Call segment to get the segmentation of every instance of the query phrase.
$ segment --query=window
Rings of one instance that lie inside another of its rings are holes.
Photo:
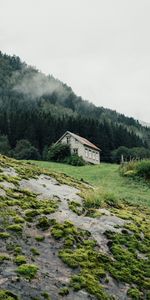
[[[70,142],[70,136],[67,136],[67,144],[71,143]]]
[[[96,160],[98,161],[99,160],[99,156],[97,152],[96,154]]]
[[[78,155],[78,149],[76,148],[74,148],[73,151],[74,154]]]
[[[85,149],[85,156],[88,157],[88,151],[89,150]]]
[[[95,160],[95,152],[93,150],[93,160]]]
[[[90,149],[89,151],[89,158],[93,157],[92,156],[91,154],[92,154]]]

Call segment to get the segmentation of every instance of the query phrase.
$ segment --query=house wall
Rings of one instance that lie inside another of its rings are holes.
[[[95,149],[93,149],[87,146],[84,146],[84,157],[83,157],[85,161],[87,161],[94,164],[100,164],[100,152]]]
[[[63,143],[69,143],[71,149],[71,153],[74,154],[75,154],[75,151],[77,151],[77,154],[82,157],[86,161],[95,164],[99,164],[100,162],[100,152],[95,149],[93,149],[89,147],[84,145],[77,140],[72,136],[68,134],[66,135],[65,135],[61,141]],[[76,149],[78,150],[75,150]]]

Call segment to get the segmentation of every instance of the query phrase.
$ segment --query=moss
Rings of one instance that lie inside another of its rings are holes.
[[[93,218],[98,218],[102,216],[104,214],[98,211],[100,210],[97,209],[91,208],[87,210],[85,216],[87,216]]]
[[[144,294],[148,290],[150,286],[148,282],[150,266],[149,255],[149,243],[146,226],[144,227],[146,231],[146,239],[145,235],[141,242],[140,233],[141,227],[137,222],[137,229],[134,234],[129,234],[125,228],[121,233],[117,233],[109,231],[105,233],[109,241],[108,246],[112,254],[112,258],[97,251],[96,248],[96,242],[90,238],[89,233],[78,229],[71,222],[66,221],[62,224],[56,223],[52,226],[51,231],[56,239],[62,239],[64,247],[59,252],[59,256],[65,264],[72,268],[76,268],[81,273],[77,274],[77,280],[72,280],[72,287],[77,290],[78,289],[84,288],[91,294],[95,295],[99,299],[109,299],[107,295],[104,292],[102,287],[99,283],[99,279],[106,276],[106,273],[108,273],[119,282],[120,281],[125,282],[131,285],[133,284],[138,285],[140,293],[144,290]],[[147,259],[137,258],[137,249],[141,254],[142,250],[147,255]],[[92,269],[92,275],[90,274]]]
[[[136,234],[130,235],[126,233],[118,233],[106,232],[106,236],[112,242],[108,243],[111,252],[112,252],[114,260],[108,266],[108,270],[111,274],[116,280],[138,285],[140,291],[144,290],[149,288],[150,286],[147,280],[150,275],[149,269],[150,271],[150,258],[148,254],[149,252],[150,241],[143,239],[142,243]],[[137,258],[137,250],[140,252],[144,250],[147,254],[147,259]]]
[[[20,246],[16,246],[14,249],[14,254],[21,254],[22,252],[22,248]]]
[[[42,230],[46,230],[50,227],[51,223],[49,219],[45,216],[43,217],[42,217],[38,219],[38,224],[37,222],[36,227]]]
[[[2,255],[4,254],[1,255],[0,253],[0,264],[4,262],[5,261],[9,260],[9,256],[7,255]]]
[[[18,274],[26,278],[27,279],[31,280],[31,279],[35,278],[36,274],[37,274],[38,268],[36,265],[30,264],[32,265],[28,264],[22,264],[21,267],[20,265],[16,271]]]
[[[0,300],[19,300],[18,296],[11,292],[12,291],[4,290],[0,290]]]
[[[51,300],[51,299],[50,295],[46,292],[44,292],[40,295],[44,297],[43,298],[47,300]]]
[[[77,202],[73,201],[69,201],[69,204],[68,205],[70,210],[71,210],[78,215],[80,215],[84,212],[83,211],[81,204]]]
[[[79,239],[84,235],[85,231],[79,230],[79,232],[75,226],[74,226],[72,222],[68,221],[65,221],[64,224],[60,224],[56,222],[54,222],[56,223],[52,226],[51,233],[55,239],[59,239],[63,237],[65,238],[67,244],[68,239],[70,239],[70,237],[73,241],[74,237],[78,240]]]
[[[71,288],[72,286],[74,290],[77,291],[81,289],[86,289],[90,294],[95,295],[97,299],[102,300],[108,300],[112,298],[106,294],[103,288],[95,278],[93,275],[86,271],[82,272],[78,275],[76,275],[72,276],[71,283]]]
[[[40,214],[38,210],[32,209],[28,209],[30,210],[25,211],[25,216],[31,218],[35,217]]]
[[[51,231],[52,236],[56,239],[58,239],[62,238],[64,233],[63,230],[55,228],[54,227]]]
[[[40,255],[39,251],[35,248],[31,248],[30,250],[34,256]]]
[[[75,239],[73,237],[69,237],[65,239],[65,243],[64,244],[66,248],[70,248],[74,245]]]
[[[22,217],[18,216],[17,216],[13,218],[14,223],[19,224],[20,223],[24,223],[25,221]]]
[[[90,235],[87,231],[84,231],[77,228],[69,221],[66,221],[62,224],[57,223],[52,227],[51,231],[57,230],[61,230],[61,237],[64,242],[64,248],[59,251],[59,256],[65,264],[74,269],[75,268],[80,271],[79,275],[73,276],[70,284],[73,289],[78,290],[84,288],[91,294],[96,296],[98,300],[99,299],[111,299],[107,296],[99,282],[99,279],[105,277],[106,275],[104,268],[104,263],[109,263],[109,258],[101,253],[100,253],[95,250],[96,242],[93,240],[89,239]],[[91,269],[92,271],[93,277],[91,277]]]
[[[11,224],[13,225],[9,225],[7,228],[7,230],[9,230],[17,233],[21,233],[23,229],[22,225],[18,224]]]
[[[26,262],[26,257],[22,255],[17,255],[14,261],[17,265],[25,264]]]
[[[62,296],[65,296],[69,294],[69,289],[66,287],[64,287],[59,290],[59,294]]]
[[[76,258],[73,257],[73,250],[72,252],[69,248],[69,250],[62,250],[59,252],[59,256],[62,260],[62,261],[68,265],[69,267],[73,268],[77,268],[79,265],[78,260],[77,262]]]
[[[6,181],[10,183],[13,183],[14,185],[18,185],[18,182],[20,178],[6,175],[7,174],[0,174],[0,183],[2,181]]]
[[[36,216],[43,214],[46,215],[53,213],[57,210],[58,206],[58,201],[50,200],[43,199],[42,201],[33,197],[27,197],[21,198],[19,205],[24,211],[25,208],[25,218],[28,222],[32,222]]]
[[[44,241],[45,237],[43,236],[36,236],[35,239],[36,241],[40,242]]]
[[[140,300],[142,297],[143,299],[142,294],[137,288],[130,288],[127,292],[127,294],[131,299],[136,300]]]
[[[6,239],[10,237],[10,234],[6,232],[0,232],[0,239]]]

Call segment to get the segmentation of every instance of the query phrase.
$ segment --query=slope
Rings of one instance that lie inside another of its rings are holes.
[[[124,202],[114,201],[108,193],[103,204],[96,205],[91,201],[93,208],[89,205],[87,198],[81,196],[89,193],[93,198],[95,191],[86,185],[65,175],[49,172],[32,165],[10,159],[0,156],[0,192],[1,196],[0,201],[0,275],[0,299],[10,300],[49,299],[55,300],[60,299],[81,299],[85,300],[92,299],[106,300],[121,299],[149,299],[149,210],[143,207],[131,206]]]

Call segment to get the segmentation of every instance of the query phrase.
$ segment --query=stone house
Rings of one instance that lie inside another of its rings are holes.
[[[86,161],[93,164],[100,164],[100,152],[101,150],[96,146],[86,139],[80,136],[68,131],[67,130],[64,134],[56,143],[65,143],[70,145],[71,152],[72,154],[76,154],[79,156],[80,156]]]

